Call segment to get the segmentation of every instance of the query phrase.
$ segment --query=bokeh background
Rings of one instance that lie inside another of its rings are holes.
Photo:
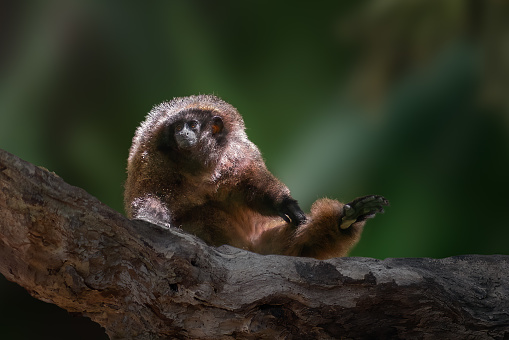
[[[0,2],[0,148],[54,172],[73,185],[81,187],[122,213],[122,192],[127,154],[135,128],[152,106],[176,96],[215,93],[238,108],[245,120],[249,138],[259,146],[270,170],[284,182],[307,211],[314,200],[324,196],[347,201],[359,196],[373,193],[385,195],[392,202],[386,213],[369,222],[353,255],[379,258],[396,257],[444,257],[465,254],[509,254],[509,230],[506,216],[509,202],[509,3],[501,1],[439,0],[367,0],[303,2],[247,1],[163,1],[157,2],[56,0],[35,2],[10,0]],[[85,318],[75,317],[57,307],[31,298],[22,288],[0,276],[0,339],[104,339],[102,328]]]

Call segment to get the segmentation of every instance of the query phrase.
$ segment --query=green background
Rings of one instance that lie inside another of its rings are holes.
[[[508,6],[503,2],[431,1],[321,1],[317,2],[231,1],[166,1],[146,3],[127,1],[60,1],[37,2],[7,1],[0,6],[0,147],[26,160],[53,171],[69,183],[82,188],[122,213],[122,194],[127,154],[134,131],[152,106],[177,96],[214,93],[234,105],[244,117],[249,138],[260,148],[269,169],[287,185],[306,212],[315,199],[328,196],[345,202],[363,194],[381,194],[389,199],[392,205],[367,225],[362,239],[351,255],[380,258],[395,257],[444,257],[465,254],[509,254],[507,219],[509,178],[509,53],[504,44],[509,41]],[[96,339],[100,329],[51,305],[30,298],[24,290],[0,277],[0,338],[12,339],[49,338]]]

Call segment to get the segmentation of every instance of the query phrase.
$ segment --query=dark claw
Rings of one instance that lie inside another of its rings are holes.
[[[288,215],[286,214],[281,214],[280,216],[282,217],[284,221],[288,223],[292,223],[292,221]]]
[[[349,203],[345,204],[343,208],[343,216],[340,221],[339,226],[342,229],[346,229],[350,227],[354,223],[363,221],[367,219],[372,218],[378,213],[384,213],[384,207],[389,205],[389,201],[382,196],[378,195],[370,195],[358,198]]]
[[[295,226],[298,226],[306,222],[306,215],[301,209],[296,201],[292,199],[286,199],[283,203],[281,208],[279,214],[287,223],[291,223]]]

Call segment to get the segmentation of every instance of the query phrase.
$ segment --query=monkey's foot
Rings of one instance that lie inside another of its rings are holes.
[[[340,229],[347,229],[354,223],[366,220],[367,219],[372,218],[378,213],[384,213],[384,207],[389,205],[389,201],[382,196],[378,195],[370,195],[358,198],[349,203],[345,204],[343,208],[343,216],[340,221],[339,225]]]

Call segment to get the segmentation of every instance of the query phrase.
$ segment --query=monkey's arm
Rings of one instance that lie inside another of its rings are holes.
[[[266,169],[259,169],[247,175],[241,186],[245,191],[246,202],[249,206],[263,215],[268,216],[273,216],[278,215],[285,221],[294,226],[299,226],[307,221],[306,215],[302,210],[295,199],[291,196],[288,188],[276,178]]]

